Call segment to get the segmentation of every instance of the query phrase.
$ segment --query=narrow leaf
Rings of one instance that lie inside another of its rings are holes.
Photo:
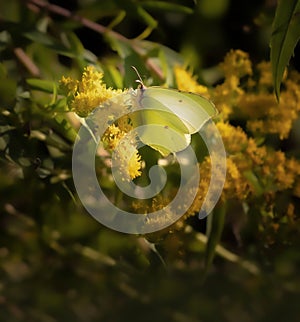
[[[226,205],[222,204],[214,208],[213,214],[210,215],[209,219],[211,219],[211,228],[209,233],[208,240],[206,247],[205,258],[205,270],[204,277],[205,277],[213,261],[215,254],[217,245],[219,244],[223,230],[224,226],[226,210]]]
[[[271,40],[270,44],[271,48],[271,59],[274,87],[276,96],[279,101],[280,94],[280,86],[285,68],[287,66],[292,55],[295,47],[300,37],[300,0],[279,0],[275,16],[273,23]]]
[[[158,23],[157,22],[149,13],[140,6],[138,6],[137,9],[137,13],[138,15],[141,19],[143,21],[151,28],[153,29],[156,28]]]
[[[31,79],[26,79],[27,84],[30,85],[31,89],[36,90],[38,90],[49,93],[54,93],[56,85],[55,82],[51,81],[38,79],[34,78],[29,78]]]
[[[248,170],[243,173],[244,177],[251,183],[254,189],[257,196],[261,196],[264,192],[263,186],[262,186],[261,182],[260,182],[258,177],[256,176],[252,170]]]
[[[185,6],[173,3],[171,3],[164,1],[144,1],[146,2],[142,2],[141,5],[143,8],[152,10],[159,11],[173,12],[187,14],[191,14],[193,13],[193,9],[190,8]]]

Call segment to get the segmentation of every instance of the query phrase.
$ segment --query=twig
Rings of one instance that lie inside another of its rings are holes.
[[[40,75],[40,71],[39,69],[26,53],[25,53],[23,49],[19,47],[13,49],[14,53],[16,56],[25,67],[31,74],[32,76],[39,77]]]

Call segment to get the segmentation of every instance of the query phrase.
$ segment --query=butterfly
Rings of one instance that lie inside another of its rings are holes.
[[[131,92],[132,99],[138,112],[134,114],[131,118],[134,127],[138,127],[142,125],[142,129],[138,133],[139,139],[145,144],[160,152],[164,156],[181,151],[188,147],[191,141],[191,134],[197,133],[209,119],[218,114],[217,109],[211,101],[198,94],[160,87],[155,86],[149,87],[145,86],[136,68],[132,66],[138,76],[139,87]]]

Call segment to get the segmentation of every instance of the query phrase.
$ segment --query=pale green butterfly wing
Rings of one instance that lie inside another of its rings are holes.
[[[186,148],[190,143],[191,138],[189,134],[185,134],[186,132],[186,127],[177,116],[168,112],[160,110],[145,109],[140,111],[132,118],[133,126],[140,130],[138,130],[139,139],[144,143],[150,146],[161,153],[164,157],[171,153],[180,151]],[[137,127],[142,124],[146,126],[141,130]]]
[[[147,124],[151,123],[170,127],[180,132],[189,133],[189,130],[181,119],[169,109],[161,102],[154,97],[148,96],[144,96],[142,92],[140,97],[137,97],[138,111],[138,118],[136,118],[136,125]]]
[[[151,108],[152,100],[153,98],[161,104],[165,110],[176,115],[184,123],[188,130],[189,131],[184,133],[192,134],[198,132],[201,127],[213,116],[217,115],[217,110],[212,102],[201,96],[193,93],[183,92],[177,90],[171,89],[167,89],[159,87],[151,87],[145,89],[140,102],[143,108]]]
[[[159,151],[164,156],[174,152],[180,151],[186,148],[190,143],[190,135],[186,134],[190,132],[181,119],[167,108],[158,100],[154,97],[148,96],[144,96],[145,89],[139,89],[135,91],[136,99],[136,103],[139,110],[131,116],[133,126],[137,128],[139,125],[148,125],[138,132],[139,137],[142,142]],[[158,142],[162,144],[153,143]],[[157,125],[155,128],[152,126]]]

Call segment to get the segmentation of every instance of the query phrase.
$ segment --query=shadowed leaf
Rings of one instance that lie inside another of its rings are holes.
[[[300,37],[300,0],[287,0],[283,1],[279,1],[274,20],[271,41],[270,45],[271,47],[271,58],[273,78],[275,93],[278,100],[280,95],[280,86],[282,79],[285,67],[287,66],[292,55],[295,47]]]

